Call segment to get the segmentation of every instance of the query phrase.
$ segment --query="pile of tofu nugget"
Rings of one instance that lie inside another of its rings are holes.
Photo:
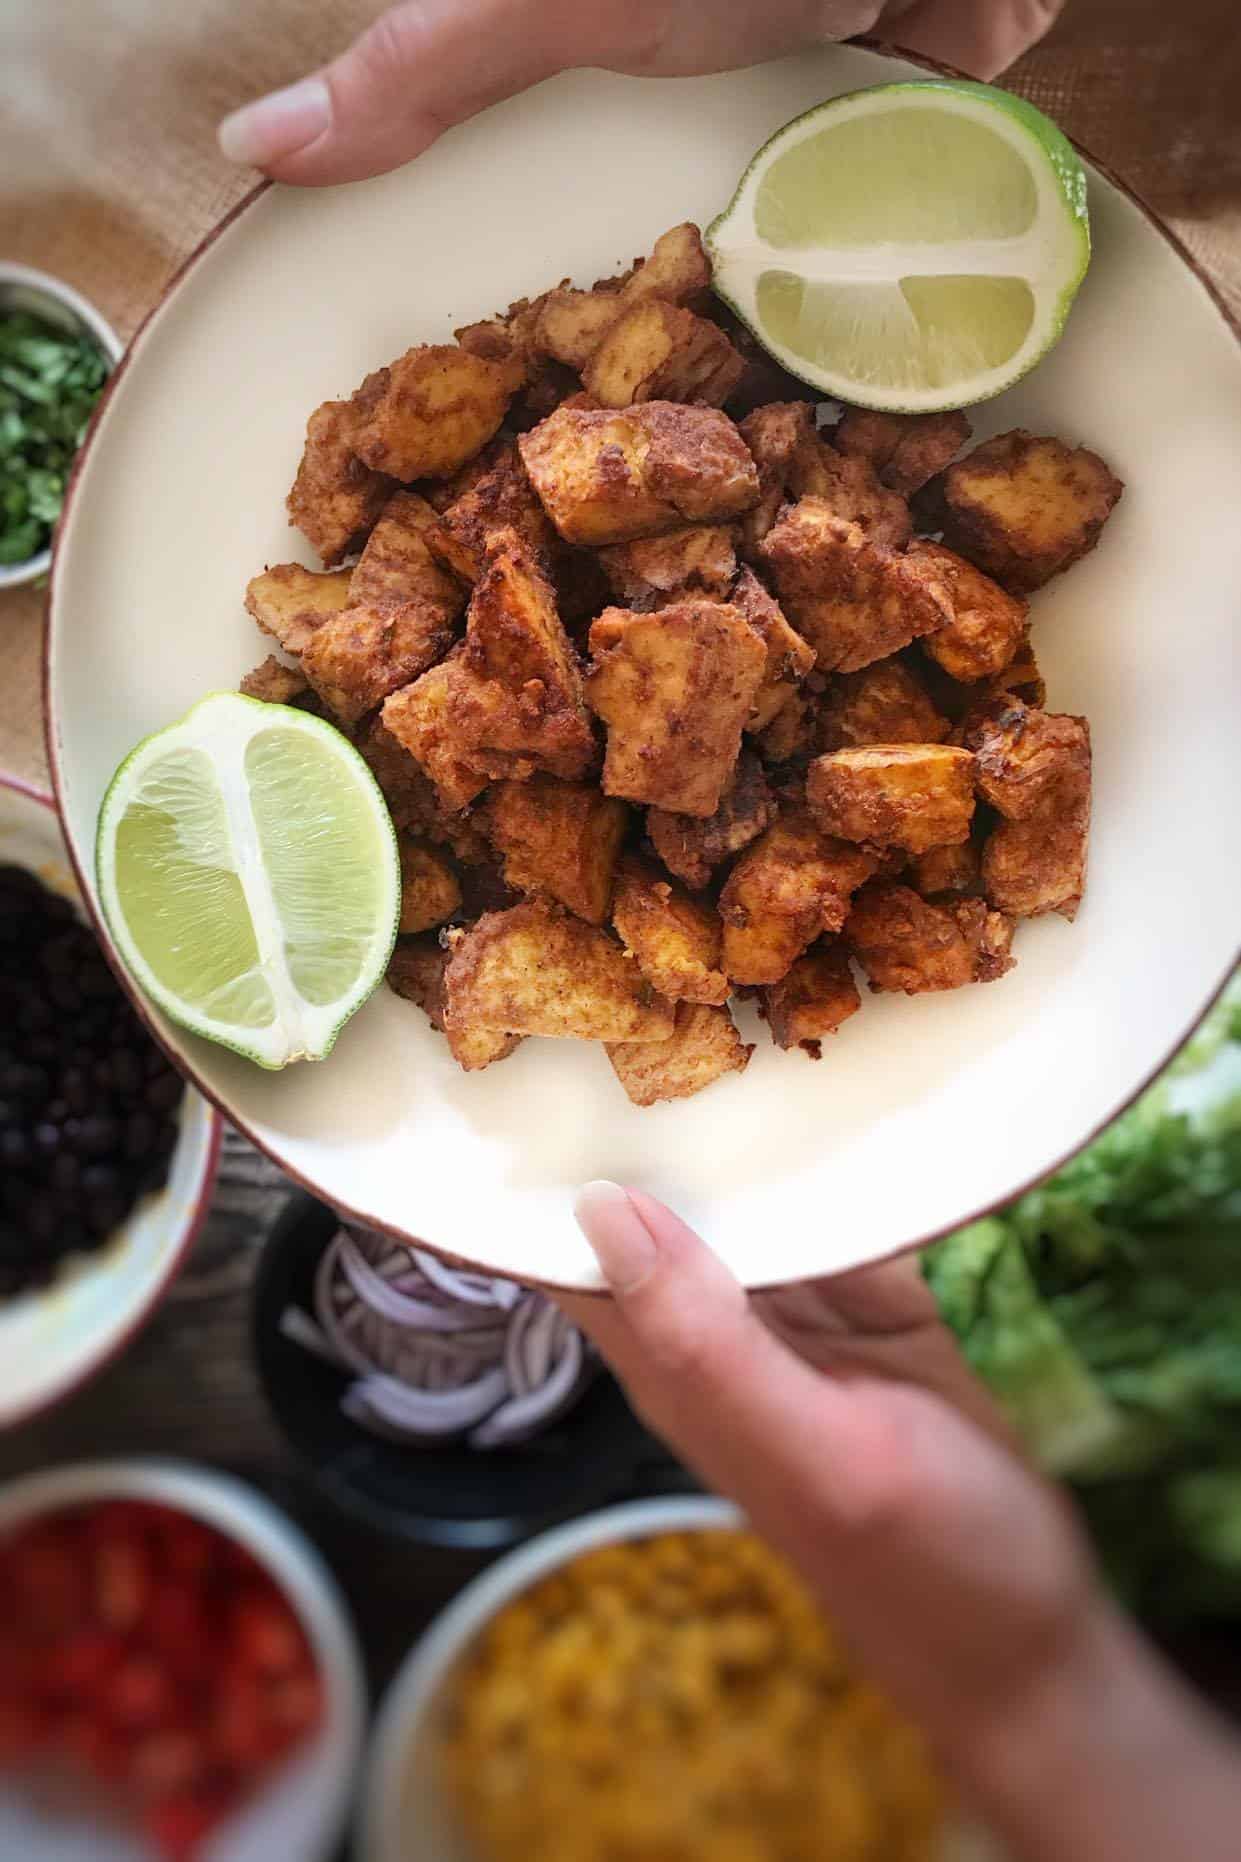
[[[250,582],[246,608],[281,648],[242,683],[252,696],[316,708],[352,737],[377,778],[399,834],[404,885],[390,985],[422,1007],[467,1071],[504,1059],[527,1034],[599,1041],[634,1104],[687,1097],[749,1061],[728,1000],[755,995],[777,1045],[810,1053],[860,1007],[854,963],[874,990],[928,992],[999,978],[1011,967],[1014,920],[1052,911],[1072,919],[1083,893],[1090,806],[1090,739],[1084,718],[1048,712],[1029,637],[1029,595],[1092,549],[1123,488],[1097,454],[1013,430],[957,458],[971,431],[962,413],[904,416],[846,410],[834,426],[819,426],[812,391],[779,369],[709,294],[709,269],[696,227],[680,225],[626,275],[580,291],[565,284],[437,345],[419,345],[312,415],[288,510],[326,569],[280,564]]]

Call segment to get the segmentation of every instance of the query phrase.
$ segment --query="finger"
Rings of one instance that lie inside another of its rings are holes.
[[[1066,0],[918,0],[891,23],[891,34],[899,46],[928,55],[980,78],[990,79],[1003,71],[1046,34],[1062,10]]]
[[[653,1197],[609,1183],[594,1183],[580,1193],[577,1216],[613,1293],[611,1301],[562,1295],[572,1319],[591,1335],[648,1421],[711,1486],[734,1496],[759,1525],[796,1554],[828,1526],[867,1517],[885,1502],[879,1491],[893,1465],[889,1446],[876,1439],[875,1419],[859,1392],[816,1374],[760,1322],[738,1281],[694,1233]]]
[[[323,185],[361,179],[391,170],[425,150],[446,128],[564,68],[594,55],[587,8],[578,8],[574,0],[428,0],[405,0],[381,15],[338,59],[300,82],[243,107],[219,126],[220,149],[232,161],[260,168],[276,180],[302,185]]]

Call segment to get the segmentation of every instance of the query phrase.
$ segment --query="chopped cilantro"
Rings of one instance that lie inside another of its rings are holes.
[[[71,466],[108,371],[106,359],[93,340],[25,312],[0,313],[0,566],[24,563],[45,549],[60,511]]]

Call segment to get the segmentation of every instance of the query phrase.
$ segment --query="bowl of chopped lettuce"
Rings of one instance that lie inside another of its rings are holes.
[[[52,538],[75,457],[106,379],[120,358],[124,345],[97,310],[75,290],[47,274],[0,260],[0,590],[36,580],[49,571]]]

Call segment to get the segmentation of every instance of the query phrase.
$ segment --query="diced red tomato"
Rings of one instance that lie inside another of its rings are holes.
[[[95,1695],[124,1658],[127,1646],[124,1638],[108,1630],[86,1627],[51,1645],[44,1656],[41,1691],[56,1697],[64,1696],[77,1703],[82,1696]]]
[[[154,1588],[142,1629],[143,1636],[158,1653],[183,1685],[192,1687],[206,1685],[215,1675],[219,1658],[218,1639],[212,1617],[197,1589],[174,1577],[165,1577]]]
[[[47,1745],[54,1731],[54,1719],[47,1709],[35,1702],[0,1698],[0,1764],[15,1764],[26,1760]]]
[[[155,1657],[142,1653],[135,1653],[128,1656],[108,1680],[100,1695],[100,1704],[107,1717],[119,1725],[134,1729],[154,1727],[177,1708],[177,1693],[168,1672]]]
[[[275,1676],[287,1673],[301,1664],[305,1656],[305,1644],[299,1624],[286,1603],[272,1588],[256,1588],[238,1598],[232,1609],[232,1629],[233,1645],[238,1661],[262,1675]]]
[[[277,1724],[294,1734],[299,1734],[312,1728],[320,1719],[323,1703],[321,1682],[313,1669],[307,1668],[276,1681],[268,1690],[267,1704],[270,1715]]]
[[[202,1738],[190,1728],[167,1728],[145,1735],[134,1742],[129,1755],[128,1782],[143,1799],[164,1798],[182,1794],[194,1788],[205,1778],[209,1765],[209,1756]]]
[[[14,1624],[24,1626],[32,1634],[43,1636],[62,1634],[78,1625],[85,1613],[87,1600],[84,1569],[71,1535],[52,1522],[28,1528],[11,1545],[9,1562],[12,1587],[10,1602]]]
[[[60,1752],[80,1766],[92,1779],[101,1784],[114,1786],[125,1776],[130,1760],[130,1748],[127,1736],[110,1727],[93,1712],[86,1711],[68,1715],[56,1729],[55,1743]]]
[[[199,1584],[209,1577],[220,1561],[222,1542],[220,1536],[198,1521],[168,1509],[159,1509],[157,1529],[161,1560],[166,1570],[180,1579]]]
[[[166,1862],[190,1862],[231,1807],[228,1801],[212,1794],[200,1793],[173,1797],[153,1805],[144,1815],[143,1828],[148,1840]]]
[[[125,1633],[134,1629],[140,1621],[149,1602],[153,1577],[150,1556],[143,1537],[110,1535],[99,1537],[94,1546],[92,1561],[92,1603],[98,1619],[109,1628]]]
[[[266,1690],[262,1682],[247,1674],[233,1671],[224,1681],[212,1723],[212,1750],[219,1760],[245,1774],[251,1774],[279,1754],[285,1743],[283,1732],[273,1721],[267,1709]]]

